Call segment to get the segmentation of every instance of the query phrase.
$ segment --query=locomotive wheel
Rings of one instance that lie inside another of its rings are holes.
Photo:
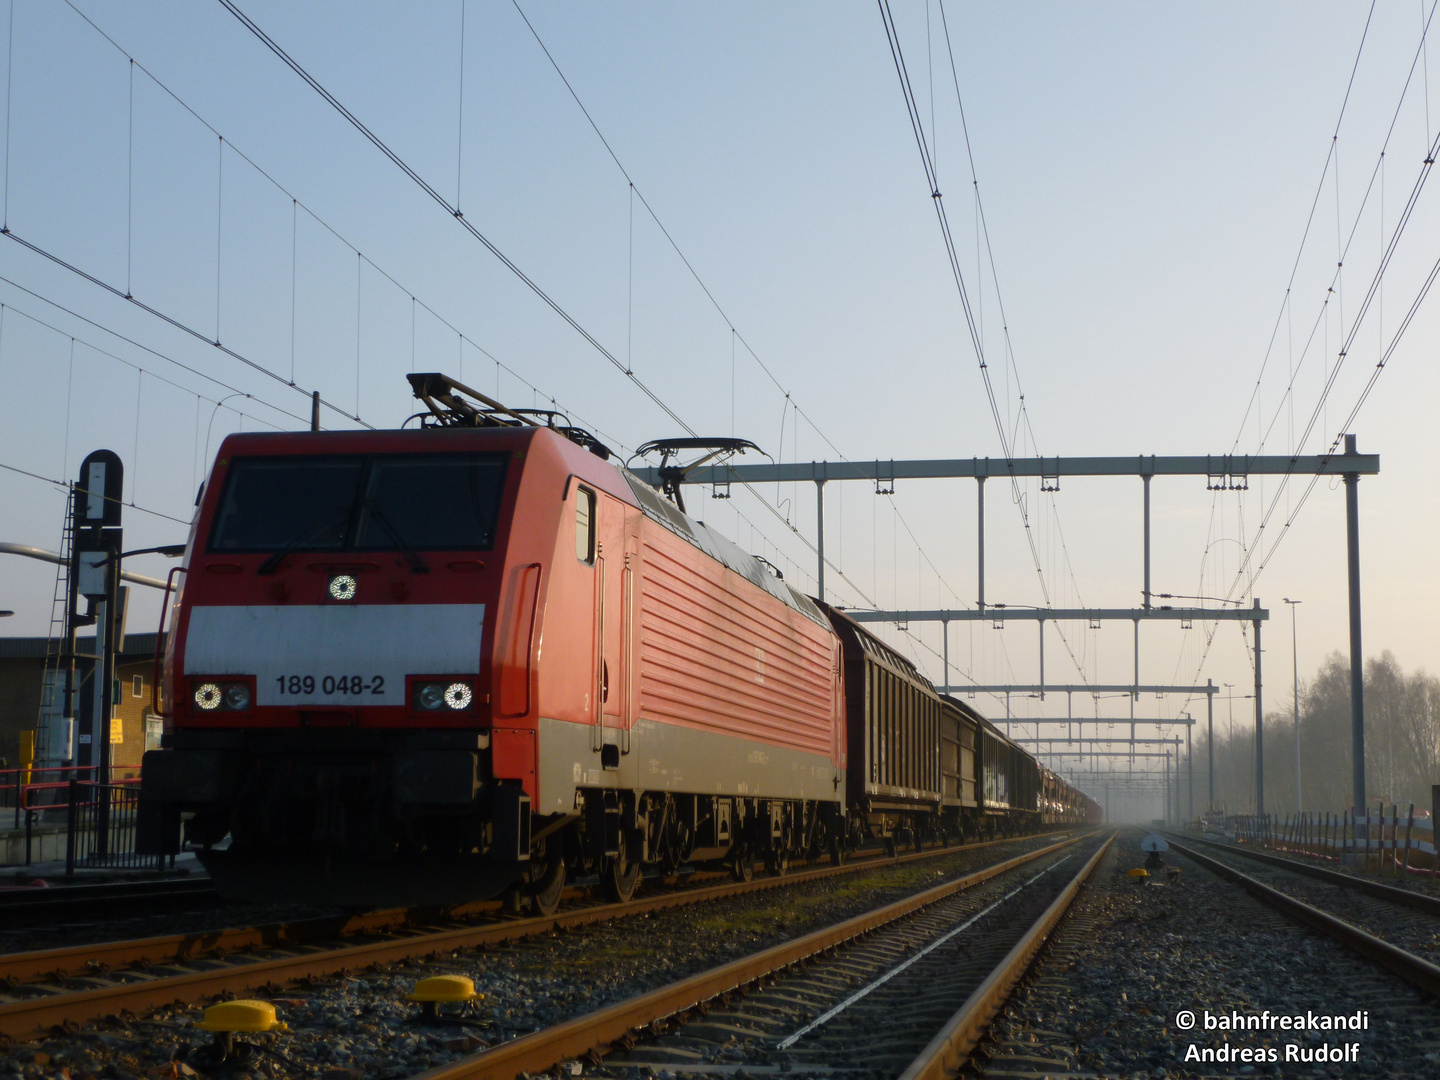
[[[829,845],[829,858],[832,866],[841,866],[846,860],[846,852],[843,838],[836,836],[831,838]]]
[[[754,875],[754,858],[747,846],[737,845],[735,856],[735,861],[732,867],[732,875],[737,882],[748,882],[752,880]]]
[[[773,876],[783,876],[787,873],[790,866],[790,858],[788,853],[782,850],[773,850],[765,857],[765,867],[767,872]]]
[[[608,860],[601,876],[604,892],[609,899],[622,903],[627,902],[633,898],[640,876],[640,864],[629,862],[622,850],[622,853]]]
[[[547,845],[548,851],[544,869],[530,887],[531,903],[535,914],[547,916],[553,914],[558,907],[564,889],[566,878],[566,869],[563,856],[563,846],[558,842]]]

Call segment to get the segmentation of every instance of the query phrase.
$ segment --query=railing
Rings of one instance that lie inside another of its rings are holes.
[[[77,868],[138,869],[163,866],[165,857],[137,854],[140,780],[128,779],[106,784],[96,782],[97,766],[0,770],[0,808],[13,813],[14,828],[25,830],[25,866],[33,865],[35,826],[63,820],[66,832],[66,873],[71,876]]]
[[[137,850],[140,784],[137,780],[105,784],[73,780],[68,783],[68,822],[66,856],[66,874],[73,874],[77,867],[119,869],[163,868],[165,856],[141,855]]]
[[[1211,815],[1198,824],[1205,831],[1214,831],[1237,843],[1251,843],[1289,854],[1332,862],[1344,862],[1385,875],[1421,874],[1436,877],[1440,872],[1435,823],[1424,810],[1417,816],[1413,804],[1404,810],[1394,803],[1380,806],[1376,812],[1358,815],[1348,810],[1336,813],[1317,811],[1277,815]]]
[[[22,823],[22,816],[31,811],[42,811],[48,808],[63,808],[66,804],[65,792],[70,779],[93,780],[98,770],[96,766],[76,767],[62,767],[0,769],[0,810],[12,810],[14,828],[19,829]]]

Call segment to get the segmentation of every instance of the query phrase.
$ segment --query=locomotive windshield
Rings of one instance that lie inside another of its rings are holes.
[[[210,537],[209,551],[217,552],[485,550],[492,548],[505,476],[506,454],[406,454],[392,455],[241,457],[232,462]]]

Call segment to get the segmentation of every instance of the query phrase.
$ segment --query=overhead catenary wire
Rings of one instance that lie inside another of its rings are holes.
[[[971,344],[977,361],[991,417],[1006,461],[1013,459],[1012,440],[1000,410],[983,343],[948,218],[932,153],[928,144],[920,111],[906,65],[898,31],[888,0],[877,0],[889,47],[934,209]],[[1025,535],[1040,588],[1047,605],[1050,601],[1050,591],[1017,478],[1012,473],[1009,477],[1013,499],[1020,511]],[[1085,677],[1084,666],[1061,631],[1061,637],[1071,661],[1083,681]]]
[[[658,395],[568,312],[565,308],[526,273],[383,140],[369,128],[249,17],[231,0],[217,0],[248,30],[320,96],[403,173],[489,251],[519,280],[605,359],[628,379],[656,406],[690,435],[697,434]]]
[[[1379,292],[1380,287],[1432,169],[1436,155],[1440,152],[1440,136],[1436,137],[1422,166],[1386,247],[1338,353],[1334,367],[1330,370],[1322,390],[1298,442],[1302,447],[1320,421],[1324,408],[1348,357],[1352,352],[1355,340]],[[1294,474],[1293,469],[1282,475],[1280,483],[1258,525],[1247,556],[1237,573],[1237,581],[1248,565],[1262,535],[1278,507],[1281,493]],[[1337,435],[1324,455],[1327,459],[1336,453],[1339,439]],[[1428,280],[1419,299],[1423,299],[1430,289]],[[1234,584],[1226,596],[1233,595]]]
[[[123,290],[84,270],[37,243],[19,236],[9,229],[0,229],[0,234],[75,275],[181,331],[209,345],[258,372],[300,393],[311,393],[263,364],[215,340],[181,320],[132,296],[127,296]],[[326,407],[366,427],[374,427],[357,415],[353,416],[323,396],[318,400]]]
[[[279,413],[301,422],[308,423],[308,418],[288,411],[261,398],[240,390],[233,385],[173,358],[93,320],[0,274],[0,281],[72,317],[202,379],[233,393],[243,393]],[[70,336],[67,332],[31,315],[26,316],[60,333]],[[12,304],[8,308],[20,314],[26,314]],[[98,352],[108,352],[92,345]]]
[[[226,144],[232,154],[236,155],[277,190],[292,202],[292,262],[290,372],[288,379],[266,369],[265,373],[280,382],[309,396],[309,392],[295,382],[297,300],[298,211],[303,208],[310,219],[352,252],[365,264],[426,311],[429,315],[459,337],[462,345],[467,342],[476,350],[533,393],[554,403],[557,398],[533,384],[524,376],[467,335],[425,301],[420,299],[387,270],[365,255],[334,226],[288,189],[273,175],[228,139],[192,106],[121,46],[118,42],[69,0],[65,0],[68,7],[100,37],[126,59],[131,78],[136,67],[159,89],[208,131]],[[232,391],[234,387],[155,351],[71,310],[10,281],[12,285],[85,322],[211,381]],[[626,444],[608,433],[572,409],[564,408],[565,412],[615,447],[626,448]],[[368,426],[364,421],[322,397],[322,405],[340,415]],[[213,347],[217,344],[191,327],[189,332]],[[131,300],[128,283],[124,299]],[[47,252],[42,252],[53,261],[58,261]],[[308,423],[308,417],[301,417],[301,422]],[[62,263],[65,269],[77,270]],[[256,363],[246,360],[253,368]]]
[[[557,302],[503,253],[417,172],[349,110],[230,0],[218,0],[224,7],[298,76],[338,112],[400,170],[453,217],[559,316],[688,434],[693,436],[697,433],[653,391],[595,338]],[[803,542],[814,551],[814,546],[762,499],[769,509]]]
[[[1385,136],[1371,171],[1367,185],[1354,213],[1349,230],[1344,235],[1344,241],[1338,254],[1336,267],[1330,278],[1329,287],[1323,297],[1299,364],[1295,368],[1276,408],[1258,441],[1256,453],[1262,452],[1270,434],[1283,414],[1286,402],[1293,400],[1296,376],[1303,366],[1305,357],[1324,316],[1332,291],[1338,290],[1341,270],[1346,262],[1357,235],[1364,213],[1377,189],[1377,182],[1381,182],[1380,195],[1383,204],[1383,173],[1386,157],[1399,120],[1404,103],[1421,57],[1426,36],[1437,5],[1436,0],[1432,0],[1429,15],[1422,26],[1421,43],[1417,47],[1402,87]],[[1435,147],[1428,145],[1424,166],[1432,165],[1435,155]],[[1287,286],[1287,300],[1281,311],[1293,308],[1293,300],[1289,299],[1290,290]],[[1406,217],[1413,208],[1414,191],[1412,197],[1401,217]],[[1236,441],[1232,446],[1232,454],[1237,449],[1241,435],[1237,433]],[[1377,288],[1383,281],[1383,272],[1376,283]],[[1303,435],[1295,452],[1305,443]],[[1343,349],[1340,355],[1343,360],[1346,353]],[[1423,171],[1419,183],[1423,186]],[[1256,401],[1252,393],[1251,405]],[[1384,242],[1382,230],[1382,247]]]
[[[52,478],[23,468],[0,462],[0,469],[27,477],[53,486],[58,490],[63,492],[69,490],[69,486],[65,481]],[[191,524],[190,520],[180,518],[131,502],[123,504],[146,514],[165,519],[188,528]],[[108,496],[104,498],[113,498]]]
[[[1232,454],[1237,451],[1251,410],[1257,401],[1263,376],[1269,361],[1287,305],[1291,302],[1291,295],[1321,196],[1337,151],[1339,134],[1349,102],[1375,11],[1376,0],[1372,0],[1367,15],[1321,172],[1303,230],[1301,238],[1266,350],[1262,357],[1261,366],[1237,429],[1237,433],[1231,449]]]
[[[799,404],[792,393],[739,330],[715,294],[635,181],[535,26],[517,0],[511,1],[526,27],[626,183],[631,215],[629,223],[631,248],[627,273],[633,275],[633,208],[635,200],[639,202],[730,332],[732,345],[732,435],[734,423],[733,352],[737,343],[749,354],[760,370],[785,399],[786,409],[805,421],[838,458],[849,460],[834,441]],[[952,594],[956,595],[954,587],[947,581],[902,514],[892,495],[887,500],[925,563]],[[803,534],[777,509],[772,513],[792,534],[803,539]],[[854,582],[844,576],[837,563],[827,557],[826,566],[847,581],[861,596],[866,596]],[[627,301],[627,368],[630,360],[630,321],[633,317],[633,299]],[[805,539],[806,546],[818,557],[817,547]],[[633,289],[633,279],[627,279],[627,289]],[[799,434],[797,421],[791,437]]]
[[[1368,184],[1357,208],[1348,235],[1344,241],[1302,354],[1276,407],[1276,412],[1260,437],[1258,450],[1263,448],[1283,409],[1290,407],[1295,390],[1295,378],[1316,335],[1327,319],[1330,298],[1338,284],[1338,278],[1383,164],[1418,64],[1424,64],[1429,30],[1437,5],[1433,0],[1427,15],[1422,4],[1421,35],[1389,123]],[[1326,376],[1321,391],[1302,434],[1292,442],[1292,454],[1299,454],[1315,429],[1324,422],[1328,401],[1372,301],[1379,296],[1385,273],[1435,160],[1440,139],[1429,142],[1430,134],[1427,120],[1427,148],[1422,166],[1388,244],[1382,244],[1382,256],[1359,311],[1354,317],[1349,334],[1344,336],[1334,368],[1328,366],[1328,345]],[[1261,382],[1272,352],[1280,321],[1293,306],[1293,288],[1319,201],[1336,155],[1340,130],[1355,82],[1359,63],[1369,31],[1375,7],[1372,3],[1355,57],[1322,169],[1274,328],[1232,446],[1232,453],[1238,449],[1251,411],[1258,403]],[[1249,592],[1291,529],[1318,480],[1318,475],[1310,479],[1299,499],[1290,507],[1280,530],[1256,563],[1255,559],[1266,529],[1278,508],[1282,496],[1288,496],[1293,471],[1283,474],[1249,544],[1241,540],[1242,558],[1234,576],[1224,595],[1229,600],[1243,579]],[[1416,297],[1399,332],[1395,336],[1341,429],[1342,433],[1353,421],[1392,352],[1433,283],[1435,271],[1431,271]],[[1208,629],[1204,647],[1196,667],[1197,672],[1203,668],[1219,628],[1218,624]],[[1338,449],[1340,435],[1336,434],[1329,444],[1328,456]],[[1206,557],[1202,556],[1201,577],[1202,591]],[[1212,504],[1212,536],[1216,504]],[[1337,220],[1337,242],[1341,231]],[[1177,657],[1177,671],[1183,658]],[[1244,624],[1238,627],[1244,633]]]
[[[59,335],[98,354],[132,369],[157,381],[218,405],[219,401],[205,397],[194,390],[143,366],[77,337],[73,334],[8,303],[0,302],[0,314],[9,311]],[[271,408],[292,419],[303,422],[306,418],[273,406],[248,392],[233,390],[225,399],[240,396]],[[252,413],[245,413],[240,410],[231,410],[276,430],[284,430],[280,426]]]
[[[999,280],[999,275],[985,211],[958,78],[958,70],[943,0],[938,0],[940,15],[968,164],[970,169],[980,235],[983,240],[999,313],[1008,373],[1013,374],[1018,399],[1017,426],[1022,418],[1032,447],[1038,455],[1038,443],[1028,409],[1014,352],[1014,346]],[[1049,492],[1049,501],[1067,573],[1074,591],[1077,606],[1085,606],[1059,519],[1055,493]],[[1056,625],[1064,641],[1064,632]]]

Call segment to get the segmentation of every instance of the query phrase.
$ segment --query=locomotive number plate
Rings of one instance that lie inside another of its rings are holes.
[[[348,675],[328,675],[321,677],[291,674],[275,676],[278,695],[295,697],[299,696],[312,697],[317,693],[327,696],[385,695],[385,677],[378,674],[368,677],[356,674]]]
[[[311,705],[362,708],[404,705],[407,674],[437,672],[456,678],[474,677],[479,671],[485,609],[484,604],[346,604],[313,605],[195,606],[184,639],[183,671],[214,677],[232,674],[254,676],[256,707],[304,708]]]

